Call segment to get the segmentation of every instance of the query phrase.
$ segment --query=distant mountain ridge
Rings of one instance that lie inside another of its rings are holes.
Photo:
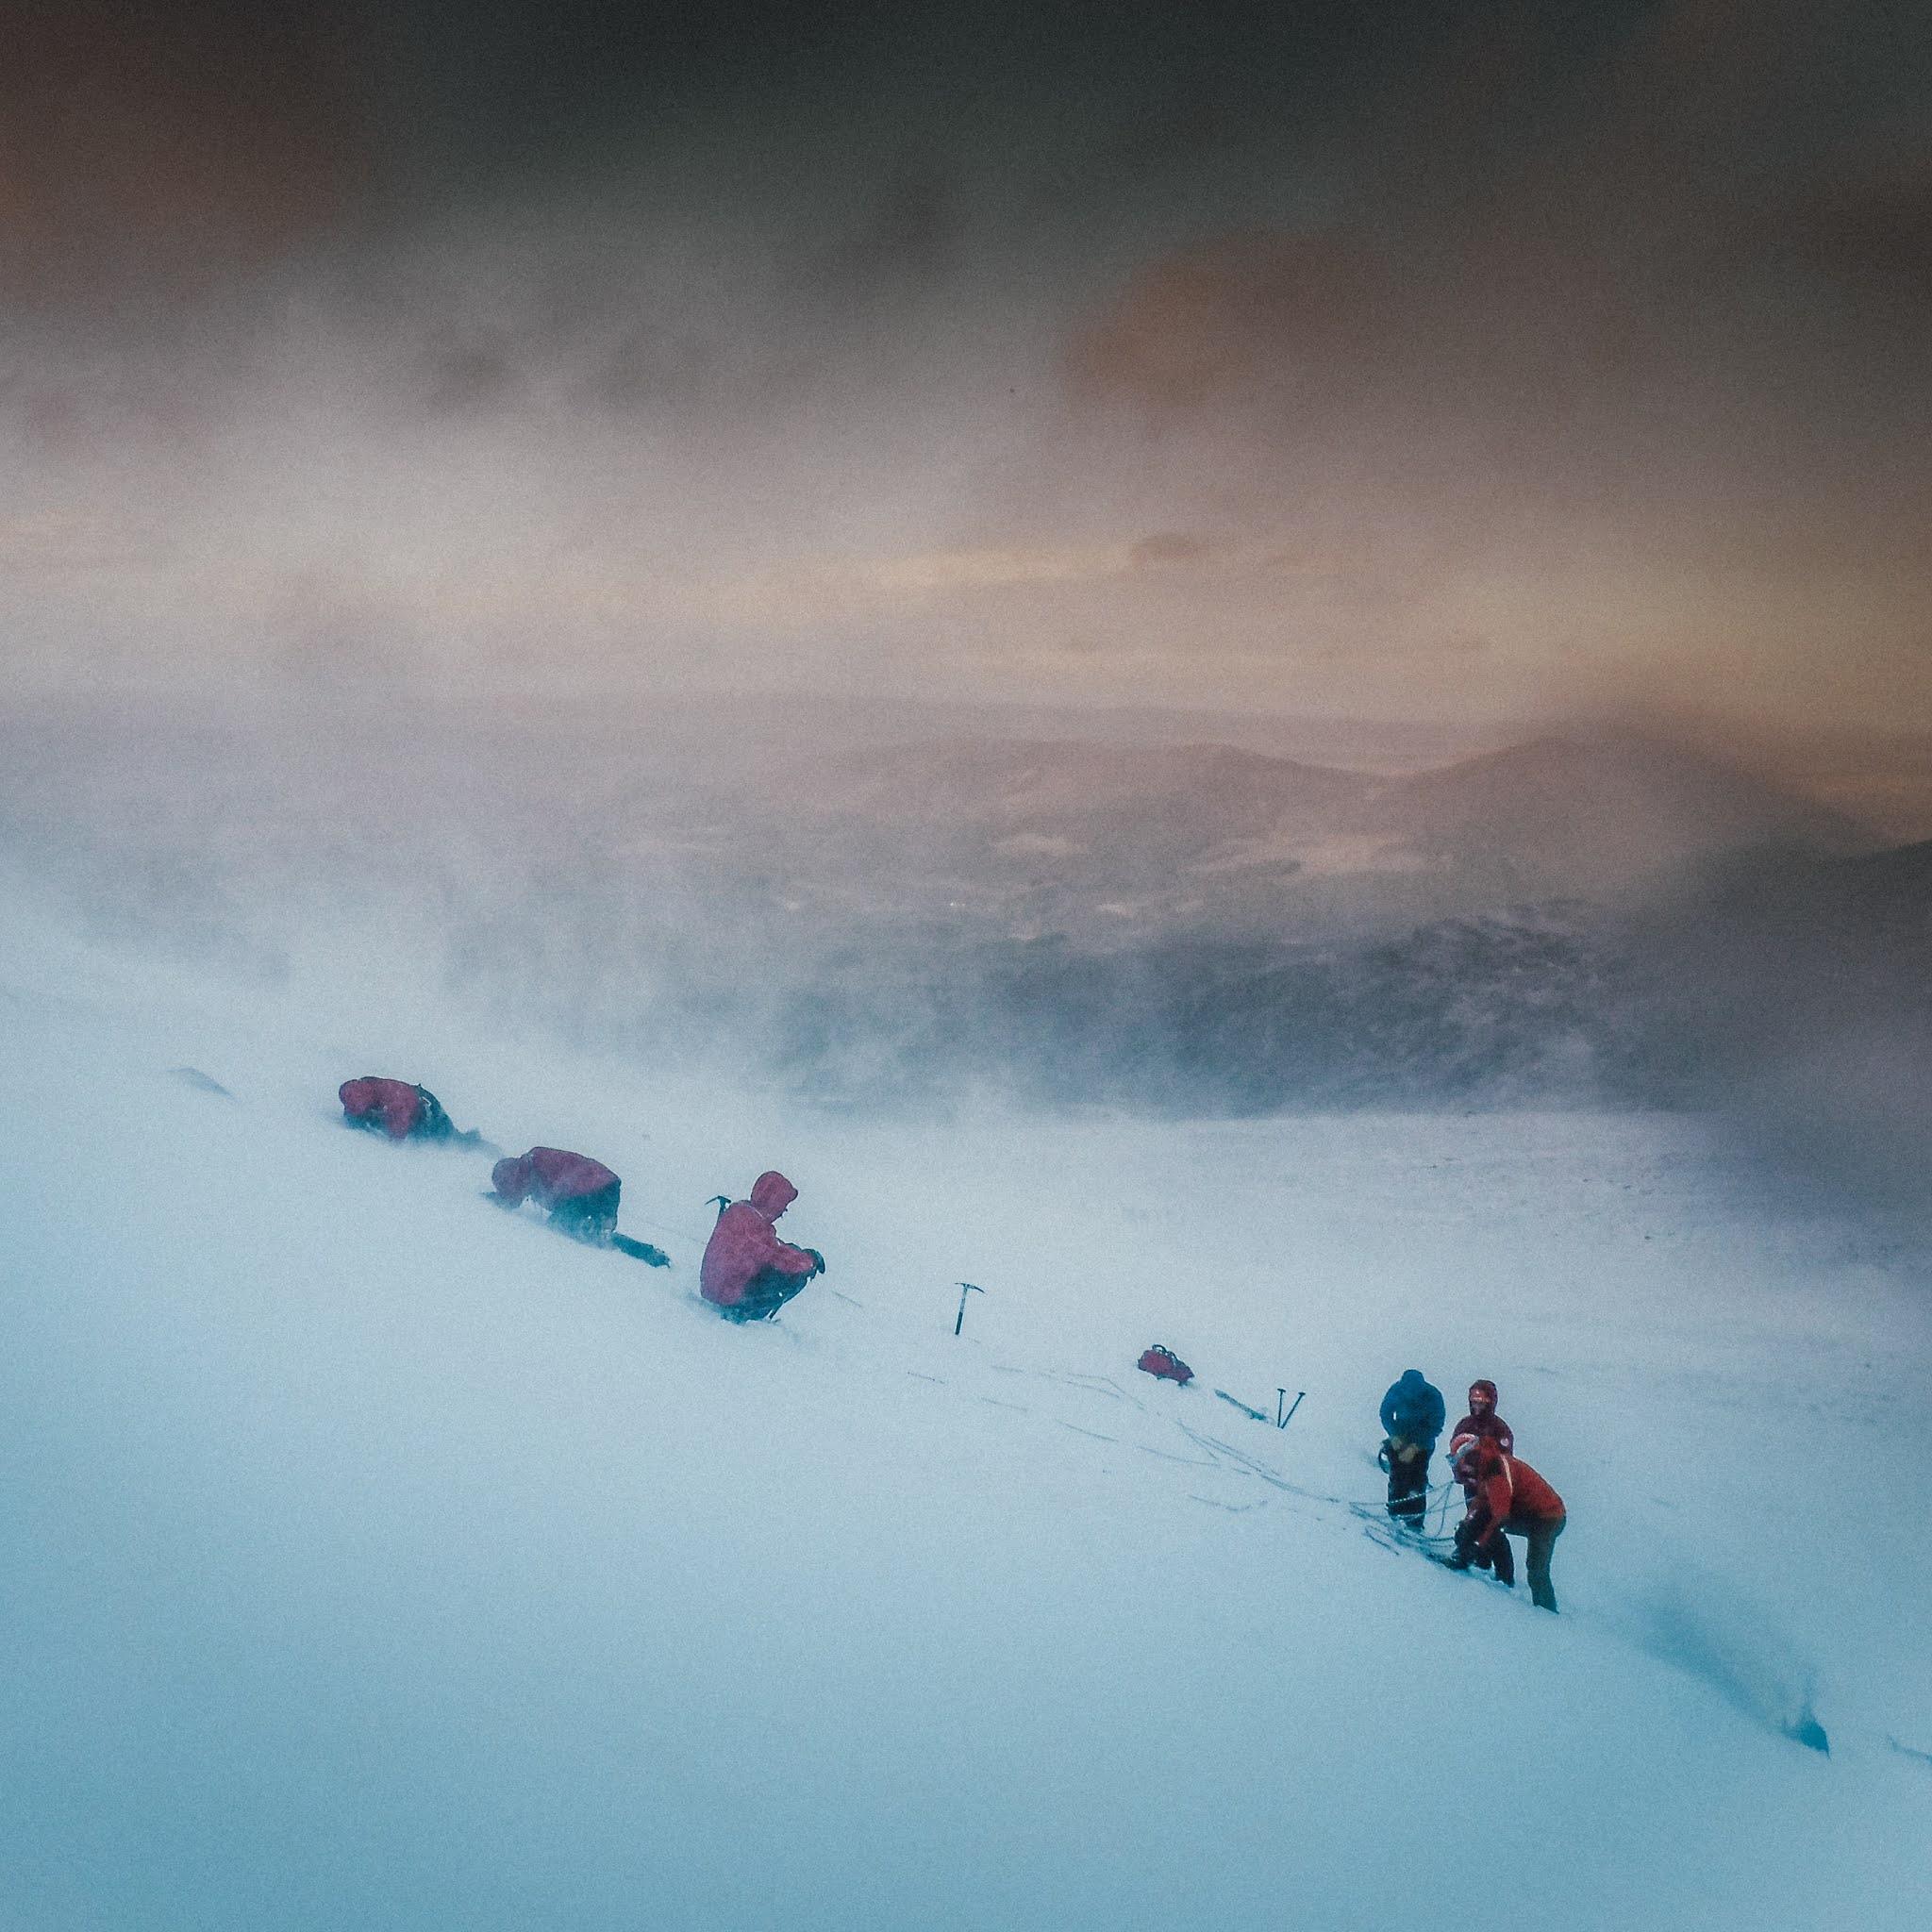
[[[1392,930],[1420,919],[1487,914],[1515,903],[1624,893],[1734,850],[1766,844],[1824,857],[1868,851],[1875,841],[1851,819],[1714,761],[1638,740],[1542,740],[1403,779],[1341,771],[1218,745],[1124,747],[1069,741],[949,741],[812,760],[723,802],[722,819],[785,872],[794,894],[854,905],[861,879],[903,908],[921,907],[1019,936],[1056,929],[1095,944],[1191,930],[1311,937],[1345,930]]]
[[[1614,891],[1734,849],[1770,845],[1833,858],[1868,851],[1878,841],[1853,819],[1708,758],[1639,739],[1578,740],[1548,737],[1402,781],[1398,789],[1420,829],[1413,835],[1436,851],[1472,858],[1499,854],[1528,877],[1561,880],[1572,891]]]
[[[0,734],[0,855],[76,907],[92,931],[260,974],[286,972],[317,935],[377,931],[432,997],[469,1003],[581,1044],[662,1061],[725,1059],[740,1073],[843,1104],[1003,1088],[1050,1104],[1097,1103],[1201,1114],[1298,1108],[1542,1105],[1611,1099],[1641,1106],[1723,1108],[1741,1094],[1792,1123],[1828,1122],[1807,1144],[1856,1145],[1869,1120],[1916,1160],[1932,1087],[1932,845],[1874,850],[1879,841],[1847,817],[1714,758],[1624,734],[1541,738],[1407,775],[1343,770],[1222,743],[926,736],[867,747],[771,731],[671,742],[625,727],[520,748],[502,719],[489,736],[414,737],[405,718],[349,721],[299,741],[214,720],[180,741],[97,721],[77,740],[52,730]]]

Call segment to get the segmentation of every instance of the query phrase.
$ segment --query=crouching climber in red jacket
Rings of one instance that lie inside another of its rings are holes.
[[[496,1200],[506,1208],[516,1208],[527,1198],[548,1211],[551,1226],[592,1246],[612,1246],[618,1214],[621,1181],[611,1170],[592,1158],[563,1150],[539,1146],[521,1157],[497,1161],[491,1175]]]
[[[479,1134],[458,1132],[434,1095],[421,1086],[385,1077],[363,1076],[344,1082],[339,1091],[345,1124],[398,1141],[408,1140],[441,1141],[454,1141],[473,1145],[480,1143]]]
[[[744,1322],[771,1317],[825,1266],[816,1250],[795,1248],[779,1240],[773,1224],[797,1197],[797,1191],[782,1174],[769,1171],[758,1177],[748,1199],[724,1206],[711,1234],[700,1269],[701,1292],[728,1321]]]
[[[1566,1525],[1566,1508],[1555,1490],[1526,1463],[1505,1453],[1493,1437],[1479,1436],[1465,1446],[1453,1465],[1469,1496],[1468,1511],[1456,1532],[1455,1555],[1442,1559],[1450,1568],[1466,1569],[1473,1563],[1492,1568],[1499,1581],[1514,1586],[1514,1559],[1507,1538],[1512,1534],[1526,1538],[1526,1570],[1534,1604],[1554,1613],[1558,1607],[1549,1574],[1553,1545]]]

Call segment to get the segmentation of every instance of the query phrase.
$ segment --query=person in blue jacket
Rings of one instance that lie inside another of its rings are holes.
[[[1399,1526],[1421,1530],[1425,1515],[1429,1462],[1447,1416],[1442,1396],[1416,1369],[1410,1368],[1386,1392],[1378,1414],[1388,1439],[1383,1446],[1389,1476],[1387,1511]]]

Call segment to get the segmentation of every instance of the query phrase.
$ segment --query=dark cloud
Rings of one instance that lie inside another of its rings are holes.
[[[856,649],[969,679],[1070,638],[1107,638],[1096,668],[1237,650],[1265,668],[1312,651],[1458,662],[1496,704],[1522,656],[1668,651],[1672,612],[1694,612],[1685,660],[1774,606],[1729,588],[1803,570],[1822,588],[1790,636],[1847,635],[1873,681],[1920,682],[1925,650],[1905,614],[1932,491],[1920,452],[1932,404],[1926,269],[1932,15],[1888,0],[1410,0],[904,6],[410,0],[275,14],[235,0],[176,0],[164,8],[25,0],[17,59],[0,75],[0,521],[42,505],[108,526],[134,506],[192,556],[192,594],[281,580],[316,558],[465,634],[508,635],[563,600],[591,627],[742,625],[742,651],[809,608],[842,675]],[[1661,559],[1691,587],[1653,596]],[[1864,583],[1847,617],[1830,585]]]
[[[936,284],[956,265],[963,225],[962,214],[944,178],[936,171],[914,164],[899,173],[869,199],[854,229],[837,239],[817,261],[812,278],[830,298],[866,302],[919,291]]]
[[[1915,346],[1922,346],[1927,307],[1932,304],[1932,134],[1916,144],[1903,143],[1822,180],[1794,201],[1790,239],[1799,256],[1821,272],[1858,309],[1907,328]]]
[[[425,406],[432,415],[472,415],[501,408],[514,399],[520,387],[512,353],[487,338],[449,339],[433,345],[424,360]]]
[[[1889,527],[1898,469],[1932,395],[1932,337],[1917,325],[1932,277],[1932,150],[1886,128],[1900,110],[1902,71],[1932,82],[1932,25],[1824,4],[1741,6],[1704,1],[1653,9],[1598,9],[1582,35],[1573,9],[1501,8],[1475,14],[1429,68],[1391,81],[1349,130],[1346,184],[1335,211],[1307,225],[1249,226],[1186,241],[1136,269],[1071,341],[1068,373],[1083,398],[1137,411],[1154,428],[1238,441],[1258,488],[1281,487],[1297,469],[1366,470],[1402,501],[1430,503],[1460,528],[1487,488],[1508,518],[1531,503],[1667,533],[1694,506],[1701,540],[1789,555],[1791,519],[1829,529],[1857,499]]]

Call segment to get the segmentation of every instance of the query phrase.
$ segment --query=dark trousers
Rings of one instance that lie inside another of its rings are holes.
[[[1427,1473],[1433,1445],[1393,1436],[1389,1441],[1388,1514],[1401,1525],[1422,1529],[1426,1510]],[[1405,1461],[1400,1453],[1407,1448],[1414,1450],[1410,1458]]]
[[[1533,1603],[1540,1607],[1556,1613],[1557,1606],[1550,1575],[1550,1563],[1555,1541],[1567,1524],[1565,1516],[1551,1520],[1523,1518],[1512,1515],[1504,1525],[1506,1533],[1523,1534],[1526,1542],[1526,1572]]]
[[[760,1271],[747,1285],[741,1300],[735,1305],[720,1310],[725,1319],[741,1323],[765,1319],[776,1313],[783,1305],[801,1291],[811,1277],[810,1272],[790,1274],[774,1266]]]
[[[608,1246],[614,1232],[618,1215],[621,1182],[613,1181],[607,1187],[591,1193],[568,1198],[554,1205],[550,1211],[550,1225],[575,1239],[591,1245]]]
[[[1515,1557],[1508,1539],[1511,1534],[1524,1537],[1526,1544],[1526,1572],[1534,1605],[1556,1613],[1557,1605],[1550,1575],[1550,1565],[1554,1543],[1566,1525],[1566,1518],[1548,1520],[1511,1515],[1483,1551],[1474,1547],[1484,1526],[1466,1518],[1457,1534],[1458,1567],[1491,1568],[1498,1580],[1513,1587],[1515,1576]]]
[[[415,1090],[420,1103],[416,1117],[405,1138],[438,1141],[458,1137],[452,1123],[434,1095],[418,1086]],[[388,1136],[388,1124],[382,1109],[378,1107],[359,1115],[344,1115],[347,1124],[382,1136]]]

